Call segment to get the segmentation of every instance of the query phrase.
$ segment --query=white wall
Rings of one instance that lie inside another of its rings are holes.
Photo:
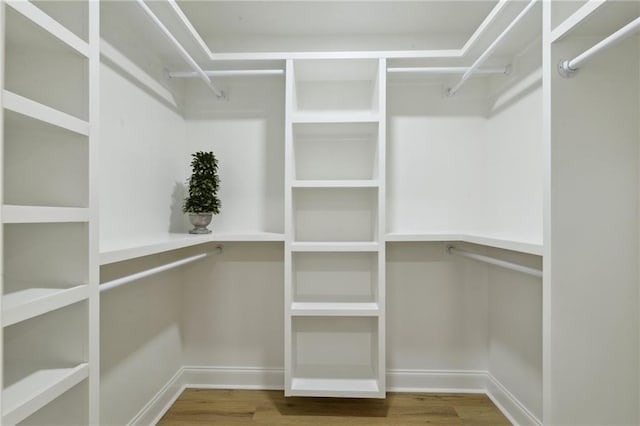
[[[538,244],[542,242],[542,191],[543,187],[542,134],[542,96],[541,83],[539,79],[533,89],[518,93],[511,102],[489,116],[487,123],[485,146],[485,171],[486,179],[483,193],[484,197],[484,218],[478,232],[497,238],[509,238]]]
[[[179,269],[160,274],[101,293],[100,334],[100,425],[121,425],[129,423],[134,417],[162,388],[183,365],[182,342],[180,331],[183,271]],[[105,281],[163,264],[185,256],[181,252],[144,258],[101,267],[101,279]]]
[[[101,243],[117,240],[135,240],[169,232],[185,232],[181,209],[184,192],[184,176],[183,171],[185,128],[182,116],[111,64],[102,64],[101,71],[100,223]],[[120,425],[128,423],[177,371],[183,364],[180,330],[181,312],[181,269],[160,274],[101,294],[100,339],[101,355],[100,400],[100,423],[104,425]],[[180,258],[180,252],[144,258],[101,267],[101,282],[129,274]]]
[[[482,188],[485,133],[484,105],[483,98],[477,95],[470,97],[463,94],[456,98],[447,98],[440,84],[413,84],[391,81],[388,88],[387,125],[388,129],[387,146],[387,232],[432,233],[460,232],[469,229],[474,215],[469,214],[480,201],[478,188]]]
[[[282,76],[261,78],[250,77],[225,80],[220,78],[221,88],[229,87],[227,100],[217,100],[214,95],[199,82],[191,82],[187,89],[186,128],[186,144],[183,152],[186,159],[182,165],[184,176],[188,177],[190,173],[189,162],[190,154],[200,150],[213,151],[219,162],[220,189],[218,194],[222,204],[221,213],[213,218],[212,230],[220,232],[252,233],[259,232],[284,233],[284,80]]]
[[[417,370],[474,371],[488,369],[489,296],[486,266],[478,263],[459,264],[454,256],[446,254],[445,243],[391,243],[387,247],[387,369]]]
[[[182,339],[184,354],[184,364],[188,366],[282,368],[284,364],[284,257],[283,243],[226,243],[223,254],[211,257],[194,264],[186,270],[183,278]]]
[[[100,241],[124,240],[170,232],[181,232],[185,231],[181,209],[184,196],[184,163],[183,158],[185,134],[184,121],[179,113],[162,103],[137,84],[112,67],[102,64],[101,71],[100,212]]]
[[[638,129],[639,99],[637,40],[629,39],[591,59],[574,78],[565,80],[552,71],[551,150],[550,224],[551,235],[548,264],[550,272],[550,309],[547,317],[549,334],[545,336],[546,355],[551,362],[549,366],[549,407],[545,408],[545,421],[552,424],[638,424],[639,331],[638,312]],[[553,45],[551,62],[554,66],[563,58],[579,54],[600,39],[563,40]]]

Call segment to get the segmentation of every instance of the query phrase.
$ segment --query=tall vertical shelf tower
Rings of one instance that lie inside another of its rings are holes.
[[[94,424],[98,422],[98,272],[97,207],[95,190],[96,127],[99,54],[98,2],[33,2],[8,0],[0,4],[4,21],[0,55],[2,91],[1,100],[2,124],[0,144],[4,172],[2,176],[2,265],[0,301],[2,305],[2,424]]]
[[[385,397],[385,247],[384,243],[385,201],[385,89],[386,65],[383,59],[313,59],[287,61],[286,85],[285,212],[285,395],[293,396]]]

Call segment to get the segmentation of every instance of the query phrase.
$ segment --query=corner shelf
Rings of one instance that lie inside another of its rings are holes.
[[[68,368],[44,369],[36,371],[15,383],[3,389],[3,401],[2,424],[17,424],[28,417],[88,377],[89,373],[89,366],[85,362],[74,367]]]
[[[122,240],[102,241],[100,249],[100,264],[103,265],[184,248],[207,243],[226,242],[284,242],[284,234],[266,232],[250,233],[216,233],[215,230],[212,234],[204,235],[178,234],[167,234]]]
[[[543,243],[539,243],[517,240],[497,238],[482,235],[472,234],[463,234],[415,233],[387,233],[385,236],[385,242],[437,242],[458,241],[482,245],[490,247],[513,251],[540,256],[542,256],[544,247]]]
[[[54,288],[30,288],[3,295],[2,300],[2,326],[6,327],[31,318],[65,307],[83,300],[87,299],[89,295],[89,289],[87,285],[80,285],[68,289]]]

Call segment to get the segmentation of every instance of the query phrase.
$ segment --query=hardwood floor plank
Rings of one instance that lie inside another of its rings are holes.
[[[217,390],[207,389],[186,389],[158,424],[162,426],[195,426],[220,424],[231,425],[246,424],[282,426],[319,425],[341,426],[346,425],[415,425],[419,424],[437,426],[493,426],[510,425],[508,421],[485,394],[433,394],[411,393],[389,393],[386,399],[367,399],[294,397],[285,398],[282,391]]]

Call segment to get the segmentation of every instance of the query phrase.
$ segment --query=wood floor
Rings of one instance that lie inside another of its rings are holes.
[[[421,424],[440,425],[495,426],[511,424],[484,394],[441,394],[389,393],[385,400],[365,399],[304,398],[285,398],[282,391],[211,390],[205,389],[186,389],[157,425],[166,426],[209,425],[213,424],[232,425],[244,424],[253,425],[392,425],[396,426]]]

